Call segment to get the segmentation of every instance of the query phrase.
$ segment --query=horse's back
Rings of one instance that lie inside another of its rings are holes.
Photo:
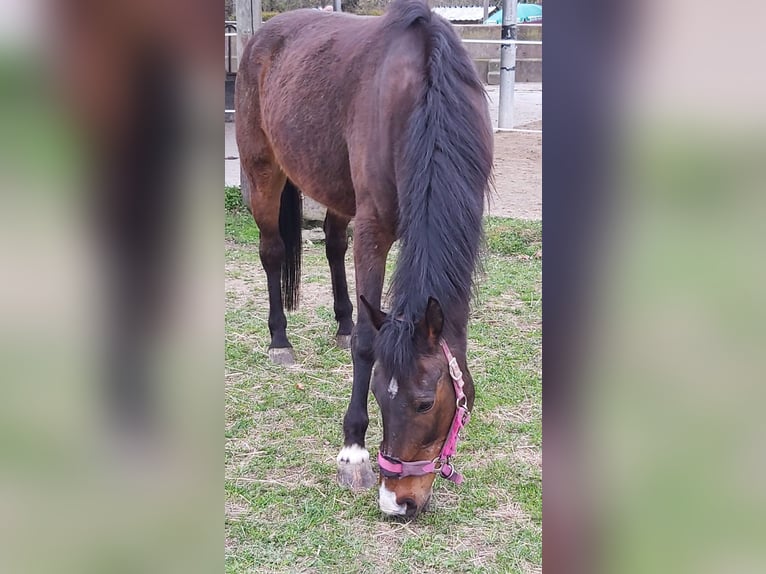
[[[238,132],[248,132],[237,140],[256,141],[305,194],[346,215],[353,216],[362,202],[359,193],[373,198],[365,204],[387,219],[395,220],[397,209],[397,157],[413,111],[423,96],[426,83],[429,36],[435,27],[450,25],[433,21],[425,2],[399,2],[392,4],[383,17],[363,17],[306,10],[288,12],[271,19],[254,35],[244,54],[237,83]],[[485,105],[482,93],[475,94],[477,105]],[[426,23],[413,26],[419,19]]]

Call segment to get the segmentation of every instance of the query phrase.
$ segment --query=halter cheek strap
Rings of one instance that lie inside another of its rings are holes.
[[[456,470],[450,461],[451,457],[455,455],[460,431],[468,422],[470,418],[470,412],[467,407],[467,399],[463,390],[464,384],[462,372],[459,367],[457,360],[452,354],[445,341],[441,339],[440,344],[448,362],[450,375],[456,395],[456,409],[447,438],[438,457],[431,461],[417,461],[411,462],[401,461],[378,453],[378,463],[383,476],[389,478],[403,478],[409,476],[420,476],[434,473],[457,484],[462,484],[463,476]]]

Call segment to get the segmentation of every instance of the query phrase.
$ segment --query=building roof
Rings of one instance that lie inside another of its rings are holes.
[[[484,10],[483,6],[463,6],[459,7],[435,7],[431,10],[450,21],[455,21],[472,22],[470,21],[482,22],[484,18]],[[490,14],[495,11],[495,7],[491,6],[489,10]]]

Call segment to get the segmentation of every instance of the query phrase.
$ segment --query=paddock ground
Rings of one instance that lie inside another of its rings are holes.
[[[225,247],[226,265],[225,561],[227,573],[330,573],[345,572],[383,574],[458,572],[462,573],[541,573],[542,539],[541,222],[491,217],[487,221],[487,244],[484,273],[480,276],[469,329],[469,365],[476,383],[476,403],[455,462],[466,478],[461,486],[437,480],[430,511],[409,523],[384,518],[378,508],[377,489],[356,493],[340,488],[335,481],[335,457],[342,443],[342,418],[350,396],[352,367],[350,353],[334,346],[335,327],[328,271],[321,242],[305,243],[301,308],[288,315],[288,331],[297,355],[297,366],[288,368],[272,365],[267,358],[268,335],[265,281],[259,261],[257,228],[242,209],[227,214]],[[380,414],[371,395],[367,444],[374,458],[381,438]],[[395,261],[395,250],[389,260],[388,277]],[[348,276],[353,278],[353,267],[347,258]]]

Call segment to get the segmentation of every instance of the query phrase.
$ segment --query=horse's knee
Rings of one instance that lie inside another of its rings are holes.
[[[371,327],[361,324],[357,324],[352,333],[351,344],[352,355],[356,363],[362,361],[367,362],[371,365],[374,360],[373,349],[374,333]]]

